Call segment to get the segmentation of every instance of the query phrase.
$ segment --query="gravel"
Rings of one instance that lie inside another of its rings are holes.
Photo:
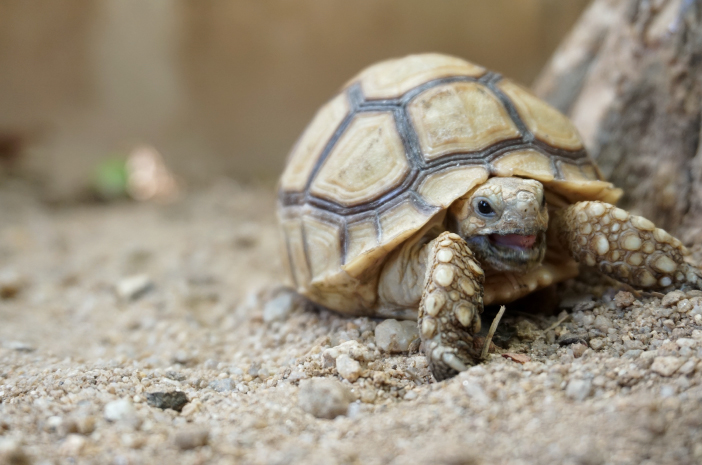
[[[264,316],[269,303],[290,293],[279,289],[283,279],[273,209],[275,197],[266,190],[224,182],[169,205],[131,204],[46,207],[29,199],[12,209],[14,216],[0,215],[0,258],[3,269],[22,277],[20,291],[0,303],[0,463],[203,464],[329,464],[568,463],[577,464],[702,463],[702,291],[637,296],[589,276],[557,286],[557,293],[570,296],[566,310],[557,315],[528,313],[517,303],[509,304],[493,341],[498,348],[486,361],[445,382],[435,383],[423,355],[414,351],[411,322],[389,322],[369,317],[349,317],[302,304],[295,297]],[[158,284],[136,298],[123,298],[115,290],[125,277],[141,275]],[[150,394],[182,392],[190,401],[179,411],[154,407]],[[482,326],[489,327],[489,310]]]

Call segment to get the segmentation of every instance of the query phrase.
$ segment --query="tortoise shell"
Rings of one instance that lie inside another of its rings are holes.
[[[344,90],[321,108],[293,148],[280,181],[278,211],[288,268],[297,290],[319,304],[348,313],[368,313],[375,299],[378,270],[387,254],[403,242],[441,220],[450,204],[493,176],[517,176],[536,179],[565,202],[588,200],[616,201],[622,192],[601,179],[599,170],[587,154],[577,130],[565,116],[512,81],[465,60],[438,54],[423,54],[385,61],[367,68],[347,84]]]

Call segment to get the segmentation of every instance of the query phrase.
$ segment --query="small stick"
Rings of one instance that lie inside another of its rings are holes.
[[[570,314],[568,314],[566,315],[557,321],[555,323],[545,330],[543,331],[546,332],[547,332],[554,329],[570,317]]]
[[[486,359],[489,351],[489,347],[492,339],[499,323],[506,309],[507,308],[503,305],[494,319],[491,325],[483,346],[481,355],[481,359]]]

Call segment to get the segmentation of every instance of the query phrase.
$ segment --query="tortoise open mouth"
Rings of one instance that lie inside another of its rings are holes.
[[[537,235],[503,234],[490,234],[489,239],[492,245],[524,250],[533,248],[537,241]]]
[[[546,247],[546,236],[544,231],[535,232],[535,234],[520,234],[516,233],[480,235],[466,238],[467,243],[476,255],[484,268],[498,271],[525,272],[542,262],[545,255]]]

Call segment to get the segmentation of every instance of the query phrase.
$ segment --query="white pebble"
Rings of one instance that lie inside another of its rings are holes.
[[[587,398],[590,394],[592,387],[592,381],[585,379],[574,379],[569,381],[566,389],[566,396],[572,399],[577,401],[581,401]]]
[[[665,356],[663,357],[657,357],[655,358],[651,367],[651,370],[663,376],[667,377],[673,375],[683,364],[685,360],[672,356]]]
[[[315,378],[308,380],[304,380],[300,382],[300,390],[298,396],[298,404],[302,410],[318,418],[332,419],[338,416],[346,414],[351,400],[351,393],[342,383],[333,379]]]
[[[697,342],[693,339],[689,338],[680,338],[676,340],[676,344],[680,347],[690,347],[690,348],[695,346]]]
[[[130,276],[119,281],[117,285],[117,292],[120,297],[126,300],[134,300],[142,296],[154,286],[151,280],[147,275],[142,274],[140,275]]]
[[[353,359],[349,356],[345,354],[339,356],[336,360],[336,367],[338,372],[341,377],[351,382],[356,381],[359,377],[361,373],[361,366],[359,362]]]
[[[294,308],[294,297],[292,293],[286,292],[265,303],[263,314],[263,318],[264,322],[269,323],[275,321],[284,321]]]
[[[63,443],[60,447],[58,451],[60,455],[68,456],[72,457],[79,456],[83,450],[86,444],[86,439],[84,436],[77,434],[71,434],[66,437]]]
[[[130,399],[126,398],[117,400],[113,401],[105,405],[104,412],[104,416],[106,420],[114,422],[121,422],[136,427],[141,423],[137,415],[137,413]]]

